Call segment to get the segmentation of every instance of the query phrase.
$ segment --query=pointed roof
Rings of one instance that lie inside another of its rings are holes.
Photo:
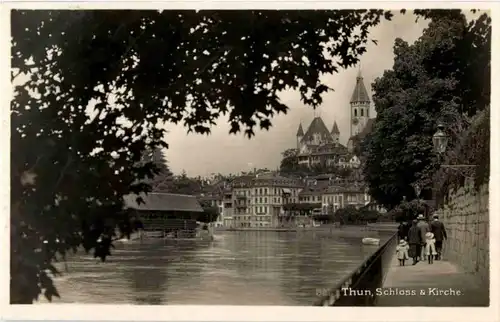
[[[340,132],[337,125],[336,121],[335,121],[331,131],[332,134],[340,134]]]
[[[368,93],[364,84],[362,75],[361,74],[361,70],[359,70],[356,79],[356,84],[353,93],[351,97],[350,103],[369,103],[370,99]]]
[[[314,134],[319,134],[326,142],[333,141],[333,140],[330,133],[321,117],[320,118],[319,116],[314,118],[302,139],[302,142],[306,142],[312,139]]]
[[[299,126],[296,136],[304,136],[304,133],[301,122],[299,125]]]

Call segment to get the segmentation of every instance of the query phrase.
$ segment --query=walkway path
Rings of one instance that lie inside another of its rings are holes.
[[[489,290],[478,286],[473,275],[462,272],[457,266],[447,261],[434,261],[433,265],[426,262],[420,262],[415,265],[411,265],[411,260],[408,261],[407,266],[401,267],[395,255],[383,285],[385,292],[394,291],[411,292],[415,292],[417,295],[401,296],[388,295],[377,297],[376,306],[437,306],[441,307],[450,306],[488,306],[489,300]],[[454,291],[455,293],[460,292],[460,295],[436,295],[438,290]],[[419,295],[421,290],[427,295]]]

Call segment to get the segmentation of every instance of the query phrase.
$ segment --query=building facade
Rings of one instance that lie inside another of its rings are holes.
[[[214,225],[229,228],[273,228],[283,226],[283,218],[290,218],[285,209],[289,206],[295,204],[305,204],[314,205],[313,213],[326,215],[346,207],[351,206],[358,209],[364,207],[382,212],[386,211],[374,203],[360,177],[355,175],[349,180],[332,178],[328,175],[322,175],[306,178],[291,178],[282,176],[275,172],[264,173],[237,177],[226,183],[214,192],[205,196],[204,200],[210,199],[211,205],[219,207],[220,216]],[[308,216],[309,221],[296,217],[293,222],[305,224],[312,222]],[[304,215],[303,211],[299,217]]]
[[[262,227],[277,227],[279,222],[279,216],[283,212],[282,208],[283,204],[297,201],[301,187],[300,183],[300,179],[289,178],[281,176],[273,172],[259,174],[254,176],[244,176],[237,178],[233,181],[233,199],[234,215],[233,228],[239,228]]]

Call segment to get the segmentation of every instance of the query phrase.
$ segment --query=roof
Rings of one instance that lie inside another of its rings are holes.
[[[231,182],[233,183],[233,187],[240,188],[243,186],[245,186],[245,187],[251,184],[253,179],[256,177],[253,175],[242,175],[237,177]]]
[[[340,134],[340,132],[338,128],[338,126],[336,122],[337,121],[335,121],[331,131],[332,134]]]
[[[302,124],[299,124],[299,126],[296,136],[304,136],[304,132],[302,126]]]
[[[350,103],[369,103],[370,99],[367,91],[363,81],[363,78],[360,71],[356,79],[356,84],[353,93],[351,97]]]
[[[135,194],[131,194],[124,196],[125,207],[138,210],[155,211],[170,211],[193,212],[203,212],[203,209],[195,196],[187,195],[164,193],[150,193],[146,194],[142,193],[140,195],[143,199],[145,203],[138,204],[136,199],[140,196]]]
[[[318,196],[323,194],[326,189],[325,187],[316,188],[314,187],[308,187],[300,191],[299,195],[300,197],[305,196]]]
[[[333,142],[333,140],[330,133],[321,117],[318,116],[313,119],[310,125],[301,141],[302,142],[306,142],[311,140],[314,138],[314,134],[319,134],[324,141],[327,142]]]
[[[346,183],[342,184],[338,184],[330,186],[329,186],[325,192],[325,194],[344,193],[363,193],[365,189],[366,188],[362,185],[354,185]]]

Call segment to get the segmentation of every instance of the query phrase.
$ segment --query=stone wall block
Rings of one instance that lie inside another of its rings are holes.
[[[440,212],[448,234],[448,240],[444,249],[444,255],[446,259],[456,263],[466,271],[473,272],[481,279],[485,281],[489,280],[489,188],[487,184],[480,187],[479,191],[476,191],[472,181],[468,181],[464,186],[457,189],[450,189],[447,203]]]

